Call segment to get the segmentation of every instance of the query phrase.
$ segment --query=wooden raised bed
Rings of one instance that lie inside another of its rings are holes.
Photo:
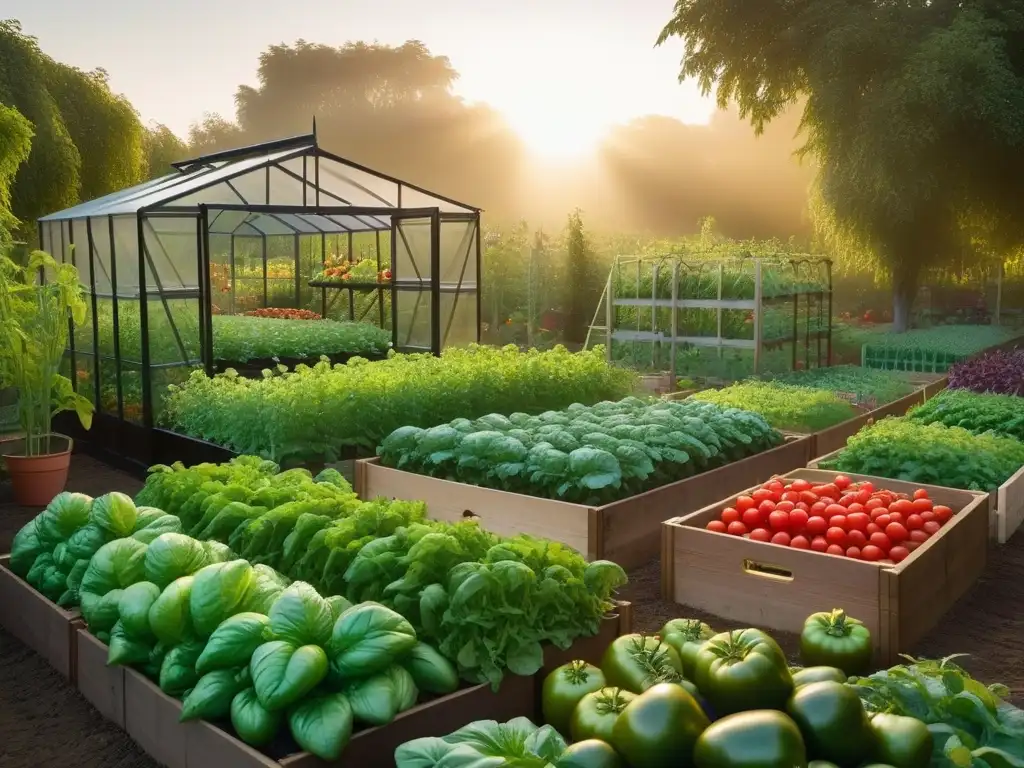
[[[353,736],[340,759],[332,765],[348,768],[393,768],[395,748],[414,738],[447,734],[475,720],[492,719],[502,722],[521,716],[536,718],[539,711],[540,688],[545,674],[555,666],[571,659],[580,658],[596,663],[614,637],[629,631],[630,604],[621,602],[618,612],[605,620],[597,637],[579,639],[567,652],[549,648],[545,655],[545,665],[539,674],[528,678],[507,674],[497,694],[487,685],[470,686],[451,694],[422,703],[399,715],[387,726],[359,730]],[[281,744],[271,745],[266,754],[243,743],[230,732],[214,724],[198,721],[180,724],[181,702],[165,694],[153,683],[131,669],[124,671],[124,728],[145,752],[168,768],[324,768],[325,762],[307,753],[287,750],[291,739],[281,739]]]
[[[1004,545],[1024,522],[1024,466],[996,490],[990,493],[989,518],[989,538]],[[809,468],[816,469],[824,462],[835,458],[842,452],[841,449],[819,457],[808,463]]]
[[[107,719],[121,728],[125,728],[125,668],[120,666],[107,666],[109,647],[95,637],[83,626],[77,630],[77,665],[78,673],[77,686],[83,697]]]
[[[926,388],[917,390],[909,395],[821,431],[814,433],[811,437],[813,441],[812,450],[812,455],[820,455],[838,450],[845,447],[848,439],[868,424],[890,416],[902,416],[912,407],[923,404],[926,397]],[[939,391],[935,389],[933,393]]]
[[[811,456],[811,440],[805,437],[788,439],[783,445],[722,467],[609,504],[596,507],[518,494],[434,478],[382,466],[376,458],[356,462],[356,491],[364,500],[379,497],[426,501],[429,518],[452,522],[475,517],[489,531],[503,535],[528,534],[561,542],[584,554],[588,560],[608,559],[628,569],[643,565],[659,556],[660,526],[664,520],[693,512],[731,492],[740,490],[806,464]]]
[[[799,633],[809,614],[838,607],[864,622],[874,637],[877,664],[886,667],[899,662],[899,653],[909,651],[975,582],[985,568],[988,532],[988,495],[853,474],[854,481],[870,480],[878,487],[909,493],[920,487],[927,489],[933,501],[949,506],[957,513],[951,522],[899,564],[869,562],[785,547],[705,530],[705,525],[734,501],[734,495],[688,516],[666,521],[663,528],[662,589],[664,598],[747,625]],[[803,468],[786,474],[787,478],[824,482],[834,479],[835,473]]]
[[[8,566],[10,555],[0,556],[0,626],[46,660],[50,665],[73,684],[77,681],[77,628],[84,626],[78,610],[68,611],[60,608],[12,572]]]

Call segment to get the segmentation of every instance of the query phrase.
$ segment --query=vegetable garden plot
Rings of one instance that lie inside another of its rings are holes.
[[[986,564],[989,498],[983,494],[861,475],[849,475],[850,480],[873,482],[876,487],[911,494],[920,487],[927,490],[931,499],[954,510],[952,520],[897,565],[854,560],[807,550],[790,548],[706,530],[704,526],[734,502],[734,496],[689,515],[666,521],[663,526],[662,589],[664,598],[733,620],[796,633],[801,632],[809,605],[841,605],[864,622],[875,639],[876,664],[896,663],[899,653],[908,651],[976,581]],[[786,474],[785,478],[830,483],[835,473],[803,468]]]
[[[816,433],[812,437],[814,443],[812,447],[812,455],[819,455],[839,449],[846,445],[847,440],[867,425],[890,416],[902,416],[911,408],[924,402],[927,395],[926,390],[922,389],[893,402]]]

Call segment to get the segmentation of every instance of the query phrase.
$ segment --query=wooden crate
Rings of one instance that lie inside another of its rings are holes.
[[[909,395],[821,431],[811,435],[813,443],[811,447],[812,455],[820,455],[833,452],[845,447],[848,439],[862,429],[866,425],[890,416],[902,416],[912,407],[923,404],[925,397],[925,389],[919,389]]]
[[[78,610],[68,611],[60,608],[12,572],[8,567],[9,555],[5,555],[0,558],[0,623],[4,629],[46,660],[55,669],[74,685],[77,678],[77,628],[84,626]]]
[[[561,542],[581,552],[588,560],[609,559],[630,570],[658,557],[661,524],[664,520],[697,510],[730,492],[740,490],[806,464],[810,457],[811,439],[795,438],[778,447],[708,472],[605,505],[596,507],[524,495],[448,481],[385,467],[376,459],[360,460],[356,466],[356,490],[364,500],[379,497],[426,501],[429,518],[452,522],[476,517],[485,529],[501,535],[528,534]]]
[[[1024,521],[1024,466],[1019,471],[1012,476],[995,491],[990,494],[989,515],[989,539],[1004,545],[1014,534]],[[842,451],[837,450],[829,454],[819,457],[808,463],[808,468],[817,469],[824,462],[836,458]]]
[[[898,653],[909,651],[974,583],[984,569],[986,562],[989,496],[983,494],[859,475],[848,475],[855,481],[870,480],[878,487],[909,493],[925,487],[933,500],[957,511],[951,522],[899,564],[867,562],[770,544],[708,531],[704,526],[734,501],[735,495],[690,515],[666,521],[663,527],[662,588],[664,598],[754,627],[799,632],[809,614],[838,607],[864,622],[874,637],[877,664],[887,666],[899,661]],[[829,482],[836,474],[810,468],[787,473],[786,478]]]
[[[121,728],[125,728],[125,668],[120,666],[107,666],[109,648],[83,627],[77,630],[77,640],[76,644],[78,673],[77,688],[86,700],[108,720]]]
[[[596,663],[614,637],[629,631],[631,618],[630,603],[620,603],[618,611],[605,620],[597,637],[579,639],[569,650],[546,649],[544,667],[538,675],[529,678],[507,674],[497,694],[487,685],[470,686],[451,694],[423,703],[399,715],[387,726],[358,730],[335,765],[345,768],[391,768],[394,764],[394,751],[399,745],[416,738],[447,734],[475,720],[492,719],[502,722],[522,715],[535,720],[539,712],[540,688],[544,675],[555,666],[577,657]],[[124,670],[125,730],[149,755],[168,768],[324,768],[325,762],[305,752],[271,756],[244,744],[231,733],[213,724],[200,721],[180,723],[181,702],[165,694],[153,683],[134,670]]]

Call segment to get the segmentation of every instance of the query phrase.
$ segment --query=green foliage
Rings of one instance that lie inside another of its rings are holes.
[[[908,413],[907,418],[923,424],[941,424],[951,427],[961,427],[975,434],[990,432],[1024,441],[1024,399],[1012,395],[980,394],[964,390],[946,390]]]
[[[747,381],[735,384],[720,390],[705,390],[692,395],[693,399],[716,404],[728,408],[738,408],[760,414],[772,427],[782,430],[805,433],[813,433],[855,417],[858,413],[851,404],[827,390],[772,382]]]
[[[883,405],[910,394],[915,388],[901,373],[883,371],[850,365],[808,369],[773,375],[770,379],[779,383],[854,395],[856,404]]]
[[[920,371],[940,373],[947,371],[950,365],[990,347],[1004,343],[1020,335],[1019,330],[1004,327],[984,325],[979,326],[955,325],[912,330],[904,333],[890,333],[885,325],[871,333],[863,348],[864,364],[870,367],[897,370]]]
[[[21,266],[5,254],[0,253],[0,381],[19,390],[19,415],[24,437],[26,455],[37,455],[48,451],[52,415],[68,410],[76,411],[84,427],[90,428],[93,408],[90,402],[74,392],[70,380],[58,373],[68,336],[69,320],[80,323],[84,320],[86,305],[76,268],[69,264],[58,264],[46,253],[36,251],[31,253],[25,266]],[[44,270],[49,277],[45,283],[38,282],[39,270]]]
[[[523,353],[508,347],[499,349],[473,345],[467,348],[448,349],[439,357],[428,355],[393,355],[386,360],[372,363],[357,358],[333,367],[323,362],[281,374],[267,373],[262,380],[244,379],[230,372],[210,378],[196,371],[185,384],[171,389],[166,402],[166,421],[186,434],[222,444],[244,453],[257,453],[273,459],[335,457],[348,445],[373,450],[388,433],[406,424],[425,427],[460,416],[473,417],[497,410],[513,411],[516,407],[538,412],[579,402],[593,402],[625,395],[633,388],[631,373],[608,366],[601,348],[573,355],[563,348]]]
[[[631,396],[618,402],[601,402],[589,408],[576,403],[563,411],[547,411],[534,417],[517,411],[508,417],[491,413],[472,422],[463,418],[433,428],[401,427],[384,439],[377,451],[384,465],[465,483],[579,503],[600,505],[698,474],[781,444],[782,436],[753,414],[696,402],[647,402]]]
[[[331,320],[299,321],[282,319],[251,317],[239,315],[222,315],[213,317],[214,333],[214,357],[218,360],[245,362],[252,359],[263,359],[276,357],[317,359],[320,355],[351,354],[384,355],[391,346],[391,333],[369,323],[340,322]]]
[[[820,465],[825,469],[885,477],[912,482],[986,492],[994,491],[1024,465],[1024,444],[1015,439],[988,434],[975,435],[960,427],[948,427],[940,423],[926,424],[905,417],[885,419],[861,430],[849,440],[846,448],[838,456]]]
[[[145,179],[152,179],[174,172],[171,163],[185,159],[191,154],[185,144],[166,125],[157,124],[147,129],[144,136]]]
[[[0,103],[0,247],[10,240],[10,233],[18,226],[18,221],[11,212],[12,199],[11,192],[12,186],[19,167],[26,161],[30,154],[33,131],[31,123],[23,117],[17,109],[7,107]]]

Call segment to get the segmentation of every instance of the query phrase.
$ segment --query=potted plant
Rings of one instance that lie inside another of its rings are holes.
[[[17,389],[19,394],[19,420],[22,432],[21,451],[3,455],[17,503],[27,506],[43,506],[64,489],[70,465],[72,439],[51,432],[51,419],[58,412],[74,410],[87,430],[91,425],[93,406],[91,402],[74,391],[70,380],[58,372],[69,332],[69,318],[80,324],[85,321],[86,305],[77,270],[71,264],[58,264],[49,254],[35,250],[20,265],[9,252],[0,253],[0,381]],[[41,269],[46,281],[37,279]]]

